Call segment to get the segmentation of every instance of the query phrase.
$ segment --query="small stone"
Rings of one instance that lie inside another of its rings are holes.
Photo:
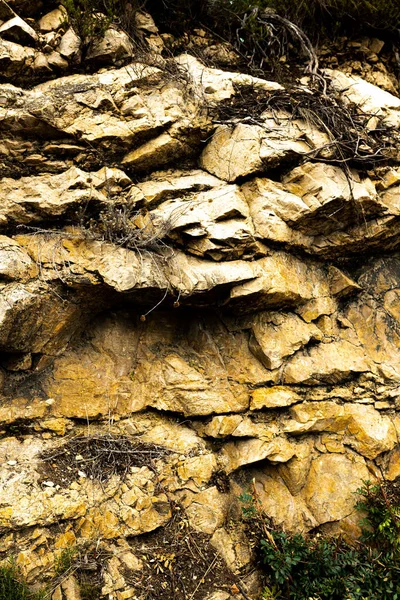
[[[43,481],[42,484],[44,486],[51,488],[55,487],[55,483],[51,481]]]
[[[12,466],[13,466],[17,465],[17,461],[15,460],[9,460],[11,461],[7,461],[7,465]]]
[[[378,401],[374,403],[374,407],[378,410],[385,410],[390,409],[393,407],[391,403],[386,401]]]
[[[72,27],[70,27],[61,39],[60,46],[59,44],[58,51],[62,57],[68,60],[73,60],[78,61],[80,60],[81,40]]]
[[[92,43],[86,55],[86,60],[92,63],[94,62],[98,64],[106,64],[130,57],[133,52],[133,46],[127,34],[112,27],[105,32],[103,39],[92,42]]]
[[[68,22],[68,16],[67,12],[64,7],[60,5],[59,7],[43,16],[39,21],[38,24],[40,31],[44,32],[44,33],[58,30],[63,25]]]
[[[33,64],[33,69],[34,71],[43,73],[46,72],[51,72],[52,70],[47,58],[44,53],[39,53],[36,57]]]
[[[385,44],[385,42],[377,38],[373,38],[369,43],[369,47],[370,51],[378,55],[382,50]]]
[[[150,14],[140,11],[136,11],[134,16],[136,28],[150,33],[156,34],[158,33],[158,29],[154,22],[154,21]]]
[[[57,69],[64,70],[68,68],[69,64],[61,55],[59,52],[53,51],[47,57],[48,62],[50,66],[55,68]]]
[[[0,37],[9,41],[17,43],[26,46],[35,46],[37,42],[38,37],[34,29],[18,16],[16,16],[0,26]]]

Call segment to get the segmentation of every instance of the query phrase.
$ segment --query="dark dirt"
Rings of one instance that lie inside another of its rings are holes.
[[[231,592],[237,584],[235,577],[210,543],[208,535],[192,530],[183,516],[177,512],[168,525],[152,533],[131,541],[133,551],[137,557],[143,561],[143,567],[141,571],[125,573],[125,577],[141,600],[199,600],[216,591],[224,591]]]

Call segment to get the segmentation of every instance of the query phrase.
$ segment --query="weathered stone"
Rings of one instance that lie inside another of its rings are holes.
[[[368,82],[357,76],[348,76],[341,72],[328,69],[325,71],[331,79],[334,89],[341,93],[344,98],[353,103],[357,104],[360,109],[367,114],[372,114],[383,118],[386,124],[390,126],[398,127],[400,120],[400,99],[393,95]]]
[[[127,177],[118,170],[108,169],[106,174],[103,169],[96,173],[87,173],[75,167],[73,167],[58,175],[45,174],[34,177],[23,177],[19,179],[3,178],[0,182],[0,190],[3,200],[2,207],[0,211],[0,223],[29,223],[41,221],[44,217],[49,218],[59,217],[72,208],[76,211],[85,204],[98,203],[96,205],[107,204],[108,198],[107,179],[112,184],[116,177]]]
[[[252,352],[264,365],[267,369],[275,369],[281,366],[285,359],[310,342],[322,341],[322,333],[315,325],[306,323],[300,318],[293,314],[289,314],[284,316],[278,313],[259,313],[254,320],[252,327],[252,337],[250,341],[250,347]]]
[[[239,527],[234,533],[229,526],[241,512],[237,496],[253,490],[267,514],[286,530],[306,532],[322,525],[326,532],[358,533],[353,492],[365,480],[383,476],[394,481],[399,475],[400,340],[399,179],[394,141],[391,149],[392,166],[357,172],[331,162],[331,138],[310,124],[278,111],[265,111],[256,121],[232,117],[224,126],[216,115],[219,103],[242,103],[251,86],[262,98],[285,91],[281,85],[247,75],[208,68],[189,55],[165,59],[161,53],[164,43],[176,53],[176,42],[169,34],[159,37],[152,18],[138,12],[139,40],[152,49],[146,60],[93,72],[97,66],[130,61],[130,41],[115,29],[89,48],[90,69],[73,70],[81,56],[81,41],[57,10],[47,15],[41,3],[18,0],[9,4],[37,17],[40,51],[0,39],[0,65],[3,76],[24,87],[3,83],[0,87],[1,228],[0,245],[0,463],[0,560],[18,548],[16,561],[30,585],[52,570],[60,550],[99,540],[99,552],[105,552],[102,594],[125,600],[140,593],[131,582],[145,567],[130,538],[164,527],[181,512],[184,536],[188,525],[208,535],[232,571],[248,568],[252,559]],[[151,446],[148,466],[135,466],[100,483],[80,457],[75,479],[67,468],[56,477],[65,442],[111,436]],[[374,135],[382,120],[397,123],[400,106],[395,96],[381,94],[356,78],[337,74],[344,100],[356,98],[368,121],[363,135]],[[201,46],[204,56],[216,56],[219,48],[200,29],[187,43]],[[54,600],[78,594],[60,586],[53,592]],[[209,595],[237,596],[237,588],[210,590]],[[224,43],[221,53],[227,67],[233,51]],[[246,588],[249,597],[260,597],[262,590]],[[51,453],[52,460],[42,463],[42,452]],[[176,162],[171,170],[156,170]]]
[[[228,182],[235,182],[238,178],[262,171],[263,164],[260,155],[262,137],[263,131],[261,127],[243,124],[239,124],[233,129],[227,126],[220,126],[214,134],[212,139],[208,144],[203,152],[201,159],[201,166],[212,174]]]
[[[275,408],[286,407],[301,401],[301,397],[293,391],[290,387],[278,386],[274,386],[270,388],[258,388],[252,392],[250,408],[253,410],[258,410],[264,408]]]
[[[297,305],[316,297],[328,295],[328,284],[326,278],[321,269],[316,266],[301,261],[292,255],[282,252],[276,252],[269,256],[253,263],[254,275],[251,281],[233,288],[230,295],[232,305],[242,307],[251,305],[253,310],[257,309],[274,308],[280,306],[288,307]]]
[[[53,51],[47,56],[47,60],[50,67],[62,70],[66,70],[68,68],[69,64],[61,55],[60,53]]]
[[[80,60],[81,44],[81,40],[72,27],[70,27],[62,37],[60,43],[58,47],[58,51],[62,57],[68,60]]]
[[[396,431],[389,417],[383,416],[371,406],[350,404],[340,405],[327,401],[318,403],[303,403],[291,408],[290,413],[295,422],[288,422],[285,428],[288,431],[298,433],[308,431],[320,431],[335,432],[345,436],[345,442],[367,458],[375,458],[380,454],[393,448],[397,441]]]
[[[296,311],[306,323],[310,323],[317,320],[322,316],[331,315],[337,311],[338,305],[337,301],[331,297],[320,297],[309,301],[299,308],[298,307]],[[319,322],[317,327],[321,328]]]
[[[202,192],[185,200],[170,200],[162,204],[151,213],[156,227],[158,222],[167,224],[169,237],[182,243],[187,251],[196,255],[208,257],[217,260],[233,260],[262,254],[262,250],[257,244],[254,238],[254,229],[249,214],[248,206],[236,186],[223,185],[208,192]]]
[[[67,12],[61,4],[59,7],[53,10],[45,15],[39,20],[38,25],[40,30],[44,33],[53,31],[57,30],[68,22],[68,16]]]
[[[137,202],[145,204],[148,208],[152,208],[164,201],[174,198],[179,198],[185,194],[190,194],[194,192],[200,192],[220,186],[223,182],[204,171],[198,170],[194,171],[162,171],[153,173],[150,180],[137,184],[131,196],[133,200],[137,197]]]
[[[268,81],[242,73],[234,73],[206,67],[198,60],[194,57],[188,54],[183,54],[177,58],[177,62],[182,68],[186,70],[195,83],[200,87],[207,100],[216,103],[220,102],[235,95],[235,85],[239,88],[249,86],[269,92],[283,89],[281,85],[276,82]]]
[[[7,21],[0,26],[0,37],[6,40],[17,43],[24,46],[35,46],[38,39],[38,37],[34,29],[18,16],[16,16]]]
[[[28,284],[12,283],[2,286],[2,293],[0,303],[0,346],[2,350],[10,352],[42,352],[52,354],[65,347],[71,336],[79,326],[82,315],[81,308],[61,298],[55,299],[51,290],[38,280]]]
[[[372,367],[369,362],[364,349],[345,340],[322,344],[313,347],[306,353],[299,353],[292,359],[288,363],[284,370],[283,378],[285,383],[293,383],[316,384],[320,382],[327,382],[334,383],[345,380],[354,373],[361,373],[370,371]]]
[[[5,236],[0,236],[0,279],[26,281],[37,276],[39,272],[38,266],[33,262],[29,256],[19,245],[16,241]]]
[[[343,519],[354,511],[354,493],[361,486],[363,481],[370,480],[371,475],[363,460],[357,459],[357,457],[334,454],[326,454],[313,460],[306,485],[302,492],[306,504],[316,520],[320,524]],[[332,502],[332,498],[336,499]]]
[[[264,511],[273,519],[276,524],[284,525],[287,530],[292,531],[307,531],[317,526],[318,522],[308,507],[301,495],[292,496],[283,479],[270,467],[259,470],[255,469],[249,473],[253,478],[256,493],[259,500]]]
[[[35,51],[31,48],[22,46],[13,42],[4,39],[0,39],[0,66],[4,75],[11,76],[22,71],[24,68],[29,69],[29,65],[34,61]]]
[[[203,492],[193,495],[184,500],[184,505],[187,505],[186,512],[188,516],[191,526],[197,530],[210,535],[223,526],[228,503],[229,505],[229,496],[219,493],[216,487],[211,487]]]
[[[150,141],[127,154],[122,160],[122,164],[133,170],[144,170],[155,169],[173,162],[178,158],[181,158],[190,149],[168,133],[165,133]]]
[[[347,174],[340,168],[319,163],[306,163],[300,167],[296,168],[283,178],[287,189],[301,198],[302,202],[309,208],[309,212],[303,211],[298,214],[297,219],[293,222],[293,226],[309,234],[327,234],[335,230],[343,229],[362,215],[364,219],[371,215],[376,215],[385,211],[376,196],[375,188],[370,180],[360,181],[358,175],[353,172],[350,182]]]
[[[241,441],[229,442],[225,445],[221,453],[220,459],[227,473],[231,473],[240,467],[266,459],[273,463],[288,462],[295,454],[295,446],[283,437],[278,437],[271,441],[265,441],[258,439],[253,439]]]
[[[150,14],[142,11],[135,11],[134,17],[135,19],[135,24],[138,29],[151,33],[156,34],[158,33],[158,29],[155,24],[153,19]]]
[[[86,55],[86,60],[91,63],[102,64],[110,63],[131,57],[133,52],[133,45],[126,33],[111,26],[104,34],[103,38],[101,40],[92,42]]]

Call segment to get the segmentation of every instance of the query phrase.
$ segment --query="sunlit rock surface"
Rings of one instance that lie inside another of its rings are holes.
[[[328,523],[355,534],[354,493],[364,480],[385,476],[392,481],[400,475],[398,436],[400,432],[400,168],[396,166],[399,148],[390,148],[393,165],[378,174],[330,163],[330,135],[309,122],[265,110],[255,124],[240,118],[224,124],[217,117],[220,106],[251,87],[268,95],[285,91],[279,83],[208,67],[188,54],[166,59],[161,55],[163,42],[150,16],[139,12],[137,23],[152,50],[151,61],[135,55],[130,38],[114,27],[86,50],[90,73],[78,69],[84,49],[63,8],[46,11],[33,3],[8,2],[0,16],[0,64],[4,80],[0,87],[0,366],[0,535],[0,559],[13,552],[30,583],[53,567],[57,550],[97,538],[109,544],[101,598],[135,598],[124,569],[136,574],[145,568],[133,538],[174,524],[178,506],[186,525],[221,554],[232,573],[248,568],[252,552],[239,526],[234,532],[228,523],[240,514],[239,494],[255,489],[264,510],[278,524],[292,531],[307,531]],[[327,70],[336,94],[395,127],[400,123],[400,98],[357,77]],[[101,479],[93,458],[85,459],[68,444],[77,437],[87,440],[125,440],[149,459],[118,469],[118,444],[101,467],[108,475]],[[72,575],[57,590],[52,600],[77,600],[76,581]],[[229,600],[232,588],[218,586],[203,599]],[[33,16],[35,29],[23,20]]]

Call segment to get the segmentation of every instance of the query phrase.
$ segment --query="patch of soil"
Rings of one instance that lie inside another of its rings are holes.
[[[132,548],[136,556],[143,561],[143,567],[140,571],[125,573],[125,579],[135,590],[136,597],[142,600],[200,600],[217,591],[226,591],[231,593],[236,587],[237,582],[235,576],[210,543],[209,536],[192,529],[185,518],[176,513],[173,519],[164,527],[152,533],[144,535],[131,541]]]
[[[105,483],[114,475],[118,475],[123,482],[132,467],[141,467],[146,466],[155,471],[154,461],[171,453],[167,448],[133,440],[126,436],[116,436],[109,434],[78,436],[71,439],[61,446],[45,452],[40,456],[41,462],[37,470],[43,478],[47,479],[64,488],[81,477],[83,472],[87,478]]]

